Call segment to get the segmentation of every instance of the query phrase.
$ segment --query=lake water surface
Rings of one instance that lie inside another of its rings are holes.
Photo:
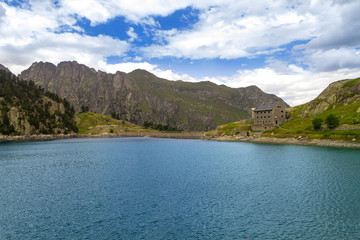
[[[324,239],[360,239],[360,150],[330,148],[205,141],[143,138],[108,138],[104,139],[73,139],[42,142],[0,143],[0,239],[227,239]]]

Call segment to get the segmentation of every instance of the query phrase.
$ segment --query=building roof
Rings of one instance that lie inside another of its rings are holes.
[[[256,107],[254,111],[262,111],[271,110],[275,108],[278,103],[279,102],[264,102],[262,103],[261,103]]]

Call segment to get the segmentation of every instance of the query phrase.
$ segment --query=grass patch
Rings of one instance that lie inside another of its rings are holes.
[[[218,126],[215,130],[205,133],[206,136],[219,136],[228,135],[226,136],[239,135],[240,133],[244,133],[250,131],[251,131],[251,127],[253,124],[253,122],[247,122],[243,120],[244,121],[235,122]]]
[[[147,130],[140,126],[131,123],[124,120],[118,120],[113,118],[109,116],[89,112],[87,113],[81,113],[76,116],[77,121],[77,125],[80,134],[90,134],[94,135],[104,133],[112,133],[129,132],[150,131],[152,130]]]
[[[342,86],[342,88],[346,88],[356,86],[354,85],[360,84],[360,78],[356,78],[358,79],[354,79],[349,81]]]

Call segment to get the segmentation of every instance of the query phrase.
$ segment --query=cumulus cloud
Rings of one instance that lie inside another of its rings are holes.
[[[308,53],[304,58],[304,62],[308,63],[313,68],[314,72],[327,72],[336,70],[341,69],[355,69],[359,68],[360,64],[360,56],[357,50],[353,48],[347,48],[343,47],[341,48],[325,50],[307,51]]]
[[[133,27],[130,27],[128,31],[126,32],[129,37],[130,37],[129,41],[132,42],[138,38],[138,36],[135,32]]]
[[[74,31],[63,31],[64,26],[71,28],[75,22],[70,17],[62,15],[62,10],[57,8],[47,1],[42,2],[41,1],[33,3],[31,8],[18,8],[12,7],[0,2],[0,8],[4,9],[3,22],[0,29],[0,53],[0,62],[8,67],[13,73],[18,73],[23,70],[35,61],[49,61],[55,63],[67,60],[75,60],[93,67],[97,66],[98,62],[110,55],[122,56],[130,47],[129,43],[104,35],[94,36],[90,36]]]
[[[0,25],[3,21],[3,19],[5,15],[5,11],[6,12],[3,6],[1,4],[0,7]]]
[[[173,12],[178,9],[182,9],[191,4],[191,1],[187,0],[180,1],[176,0],[165,1],[153,0],[146,1],[140,0],[134,0],[130,1],[126,0],[109,0],[105,1],[95,0],[79,0],[75,1],[71,0],[60,0],[60,4],[69,14],[76,14],[82,17],[84,17],[90,20],[92,25],[103,23],[117,16],[125,16],[129,21],[138,22],[152,15],[161,16],[165,16]]]
[[[109,64],[104,61],[100,61],[102,62],[99,62],[99,69],[109,73],[115,73],[118,71],[125,72],[127,73],[137,69],[142,69],[147,71],[152,72],[156,69],[157,69],[157,65],[154,65],[147,62],[130,62],[114,64]]]
[[[309,40],[307,44],[293,47],[299,54],[291,59],[306,65],[315,72],[328,71],[344,68],[355,68],[359,65],[360,57],[357,49],[360,45],[360,19],[360,1],[312,1],[308,0],[301,3],[294,1],[276,1],[276,3],[267,1],[225,1],[214,7],[202,10],[199,20],[192,29],[181,31],[175,29],[169,30],[157,30],[156,35],[159,42],[143,49],[144,55],[150,58],[155,57],[174,56],[180,58],[201,59],[216,58],[225,59],[252,58],[262,55],[271,55],[276,52],[285,50],[281,46],[300,40]]]
[[[221,76],[209,78],[202,78],[201,81],[205,80],[214,82],[218,84],[224,84],[233,88],[255,85],[264,91],[268,93],[274,94],[284,99],[289,105],[294,106],[299,105],[312,100],[316,97],[331,83],[338,80],[355,78],[359,76],[360,66],[356,71],[347,69],[336,70],[329,72],[323,72],[315,73],[293,65],[288,65],[288,73],[278,72],[273,69],[268,67],[251,70],[239,70],[234,76]]]
[[[195,24],[194,28],[188,30],[172,32],[159,30],[157,35],[163,38],[167,44],[155,44],[143,50],[150,57],[175,56],[195,59],[204,58],[214,58],[233,59],[243,57],[253,57],[259,54],[266,54],[265,49],[269,55],[274,52],[279,46],[287,44],[296,40],[306,40],[314,37],[311,33],[314,29],[314,24],[317,18],[305,11],[300,11],[301,7],[294,9],[289,8],[288,1],[276,1],[276,3],[267,1],[260,1],[249,3],[249,1],[236,1],[227,2],[225,1],[216,7],[209,8],[202,11],[199,22]]]
[[[207,80],[233,87],[242,87],[255,84],[265,91],[282,97],[291,105],[303,103],[317,96],[330,82],[341,79],[358,77],[360,70],[360,4],[358,0],[339,1],[313,0],[281,0],[277,1],[255,0],[167,0],[132,1],[124,0],[61,0],[57,1],[31,0],[22,6],[16,7],[0,1],[0,62],[10,68],[13,72],[18,73],[35,61],[49,61],[55,63],[66,60],[75,60],[86,65],[109,72],[123,71],[128,72],[138,68],[147,70],[161,77],[172,80],[199,81]],[[169,69],[163,69],[151,63],[151,59],[170,56],[179,59],[223,59],[256,58],[261,56],[267,59],[262,66],[252,69],[240,68],[235,75],[230,76],[223,73],[216,77],[212,76],[195,78],[184,73],[177,73]],[[121,30],[130,37],[126,40],[103,35],[90,36],[77,25],[79,20],[88,19],[92,26],[103,24],[118,16],[124,17],[126,23],[134,24],[142,28],[143,32],[152,37],[153,45],[136,48],[139,30],[137,34],[131,25]],[[191,28],[181,29],[176,28],[163,30],[156,17],[169,15],[175,11],[187,7],[195,8],[199,14],[197,22],[193,24]],[[105,59],[109,56],[123,56],[136,62],[108,64]],[[280,60],[273,55],[285,52],[288,56]],[[297,45],[296,40],[304,40],[305,44]],[[138,56],[126,56],[130,50]],[[295,46],[289,47],[290,42]]]
[[[325,1],[314,8],[312,14],[318,18],[317,32],[316,37],[309,42],[306,46],[309,49],[319,49],[326,50],[347,47],[356,47],[360,45],[360,25],[358,24],[360,21],[360,6],[359,1],[333,1],[335,2]]]
[[[152,73],[161,78],[163,78],[169,80],[180,80],[192,82],[196,82],[201,81],[200,79],[196,79],[186,74],[180,74],[176,73],[169,69],[165,70],[161,69],[157,65],[151,64],[147,62],[130,62],[114,64],[109,64],[104,61],[100,61],[98,65],[99,66],[98,68],[102,70],[110,73],[114,73],[118,71],[120,71],[128,73],[137,69],[142,69]]]
[[[101,69],[108,72],[114,73],[117,71],[130,72],[136,69],[144,69],[162,78],[170,80],[181,80],[191,82],[211,81],[217,84],[223,84],[227,86],[235,88],[244,87],[255,85],[267,93],[274,94],[282,98],[292,106],[296,106],[312,100],[316,97],[331,83],[338,80],[355,78],[359,76],[360,66],[356,69],[343,69],[316,73],[294,65],[283,63],[281,68],[273,68],[267,67],[250,70],[238,70],[237,73],[231,76],[222,76],[195,78],[189,75],[176,73],[169,69],[164,70],[153,64],[147,62],[135,63],[134,62],[115,64],[108,64],[102,61]],[[278,61],[277,65],[282,65]]]

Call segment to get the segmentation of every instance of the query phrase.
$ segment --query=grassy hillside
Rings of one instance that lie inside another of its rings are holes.
[[[151,131],[139,126],[124,120],[117,120],[111,117],[104,115],[89,112],[87,113],[83,113],[77,114],[76,119],[78,129],[80,134],[90,134],[94,135],[104,133],[113,133],[130,132]]]
[[[271,131],[265,132],[262,136],[267,136],[271,135],[277,137],[297,137],[299,136],[311,138],[338,139],[342,139],[360,141],[360,78],[338,81],[333,83],[320,94],[317,98],[310,102],[291,109],[291,119],[282,125]],[[330,114],[334,114],[340,119],[340,126],[332,130],[327,127],[325,123],[325,119]],[[322,127],[318,130],[314,130],[312,122],[314,118],[320,118],[324,120]]]
[[[253,124],[253,122],[247,122],[246,120],[242,120],[242,121],[235,122],[218,126],[215,130],[205,133],[205,136],[210,137],[229,136],[234,136],[242,134],[246,134],[247,132],[251,131],[251,127]]]
[[[329,139],[335,140],[339,139],[357,142],[360,142],[360,78],[338,81],[331,84],[316,98],[311,102],[295,107],[288,109],[290,113],[291,117],[288,121],[272,130],[265,132],[261,135],[267,137],[290,138]],[[237,122],[219,126],[215,131],[209,132],[205,135],[214,137],[226,135],[235,136],[241,132],[241,129],[246,129],[250,123],[244,123]],[[336,115],[339,119],[339,126],[334,129],[329,129],[325,123],[326,117],[331,114]],[[321,118],[323,121],[321,128],[319,130],[315,130],[312,122],[314,118]]]

